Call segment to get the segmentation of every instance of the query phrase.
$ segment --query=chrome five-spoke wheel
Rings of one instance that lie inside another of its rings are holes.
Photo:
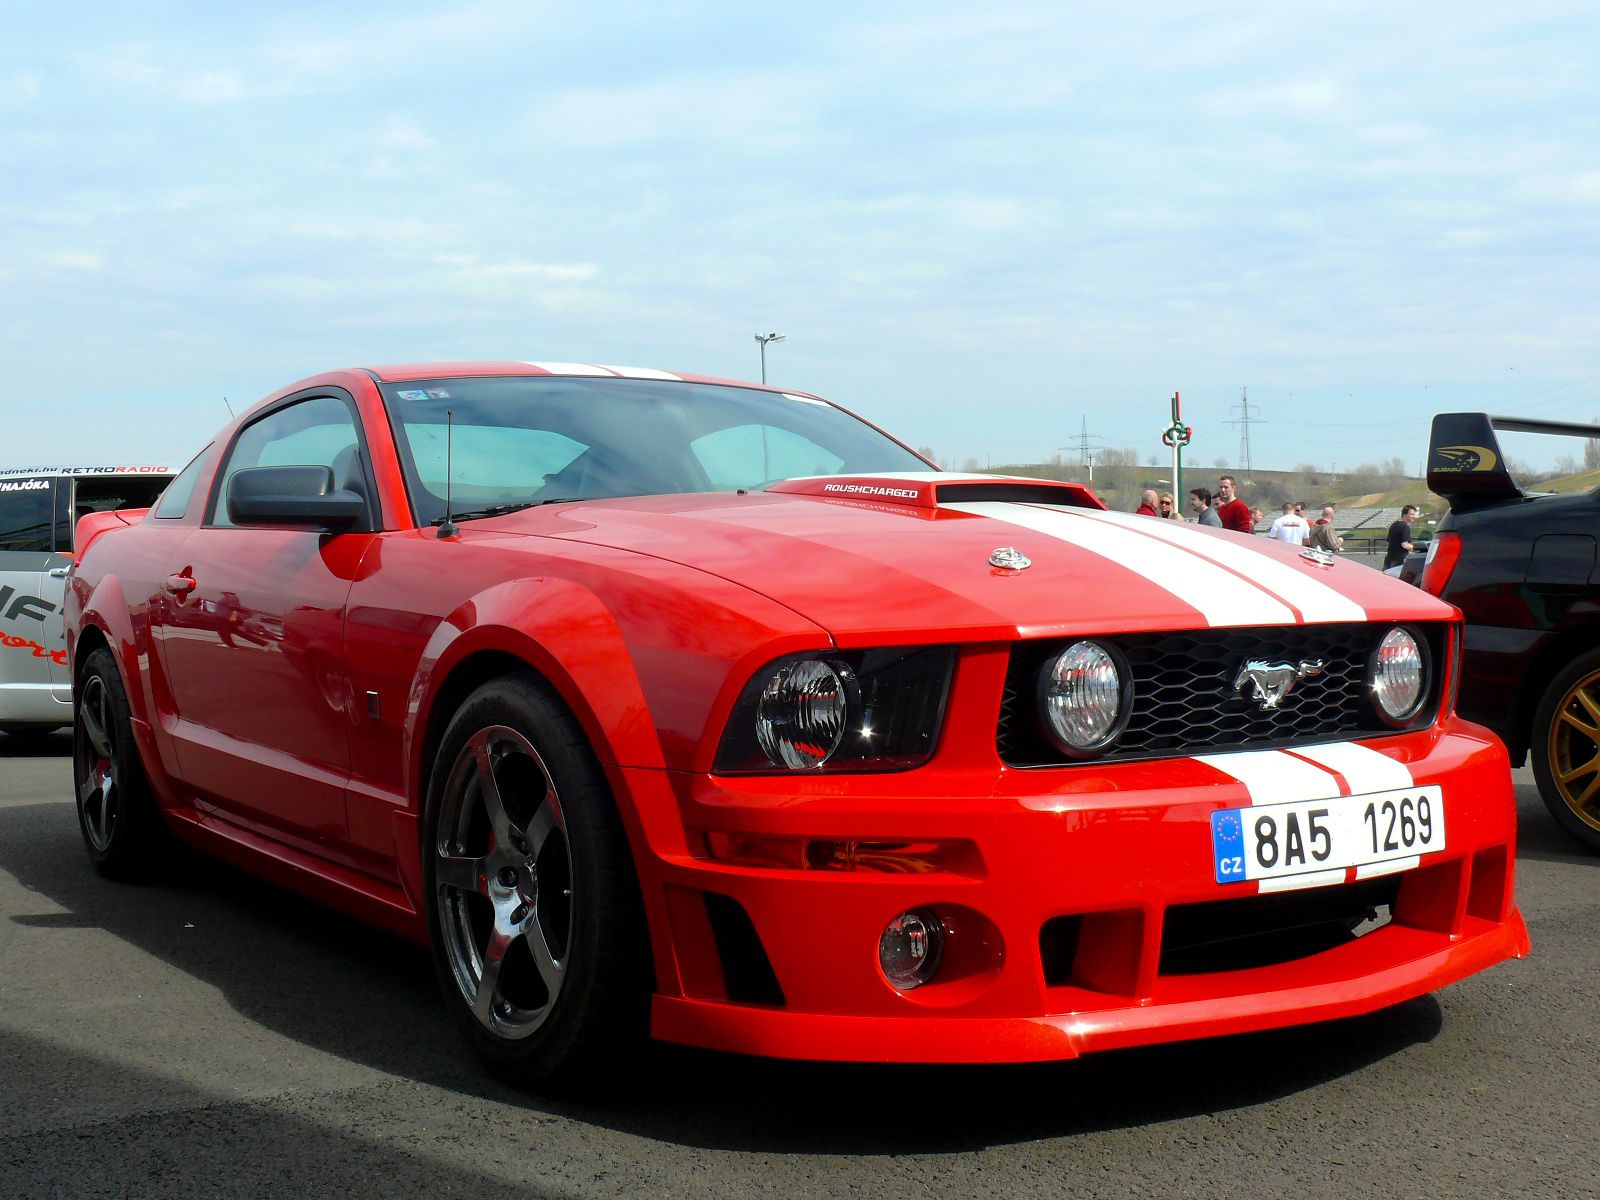
[[[84,835],[92,853],[103,854],[112,846],[121,800],[118,772],[117,721],[106,679],[98,674],[90,674],[85,680],[77,708],[74,748],[76,794]]]
[[[435,964],[447,1005],[474,1049],[494,1072],[519,1084],[582,1089],[609,1075],[644,1040],[653,974],[643,909],[626,835],[608,782],[576,719],[546,682],[528,672],[486,681],[462,701],[443,732],[432,766],[422,842],[429,933]]]
[[[460,751],[445,788],[435,842],[434,878],[443,945],[457,988],[478,1022],[499,1038],[522,1039],[538,1030],[548,1018],[564,984],[572,941],[573,917],[572,861],[561,797],[543,758],[525,736],[506,725],[492,725],[474,732]]]
[[[73,732],[74,793],[81,831],[90,860],[101,874],[118,879],[139,878],[158,866],[170,847],[133,738],[131,712],[116,661],[104,646],[87,654],[77,678]]]

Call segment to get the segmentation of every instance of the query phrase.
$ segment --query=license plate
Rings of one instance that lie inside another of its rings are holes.
[[[1398,870],[1403,860],[1445,849],[1444,807],[1439,786],[1423,786],[1400,790],[1318,800],[1237,808],[1212,812],[1211,823],[1216,881],[1223,884],[1274,879],[1392,863]]]

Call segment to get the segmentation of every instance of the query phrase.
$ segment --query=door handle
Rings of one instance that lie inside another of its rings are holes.
[[[164,586],[166,591],[182,599],[197,586],[195,579],[185,574],[173,574],[168,576]]]
[[[70,568],[68,567],[51,568],[48,572],[49,577],[54,578],[64,578],[68,575]]]

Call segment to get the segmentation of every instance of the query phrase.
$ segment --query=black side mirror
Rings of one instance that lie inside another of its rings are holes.
[[[327,466],[271,466],[243,469],[232,475],[227,485],[226,502],[229,518],[235,524],[259,524],[305,526],[327,530],[342,529],[362,519],[367,511],[364,499],[352,491],[335,489],[333,470]]]

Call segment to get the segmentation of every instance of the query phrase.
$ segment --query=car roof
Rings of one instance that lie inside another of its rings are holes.
[[[445,377],[496,376],[519,375],[641,379],[735,386],[814,398],[811,393],[759,383],[715,377],[680,373],[650,368],[551,361],[500,361],[496,362],[455,362],[370,366],[366,368],[380,383],[395,383]]]

